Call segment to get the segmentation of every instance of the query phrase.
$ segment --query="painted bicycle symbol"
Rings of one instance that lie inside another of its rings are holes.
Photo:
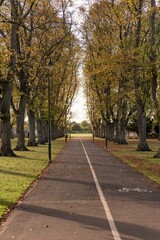
[[[124,187],[121,189],[119,189],[119,192],[142,192],[143,193],[148,192],[148,190],[139,188],[128,188]]]

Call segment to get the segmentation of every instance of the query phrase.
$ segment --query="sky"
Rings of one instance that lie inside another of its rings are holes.
[[[75,95],[75,100],[74,100],[71,108],[72,116],[72,121],[76,121],[78,123],[83,122],[81,121],[86,120],[88,119],[87,114],[87,110],[85,98],[83,91],[83,87],[81,86],[80,86],[79,90],[76,96]],[[77,23],[81,22],[80,21],[80,17],[78,15],[78,7],[84,5],[84,0],[74,0],[74,10]]]
[[[74,100],[71,108],[72,116],[72,121],[77,121],[75,122],[79,123],[85,120],[88,120],[87,114],[87,110],[85,98],[83,91],[83,89],[81,86],[80,88],[76,96],[75,95],[75,100]]]

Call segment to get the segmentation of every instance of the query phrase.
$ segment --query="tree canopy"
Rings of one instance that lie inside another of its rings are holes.
[[[65,115],[68,113],[78,86],[77,70],[79,65],[78,55],[80,50],[78,41],[73,30],[73,20],[70,11],[71,1],[31,1],[29,0],[25,1],[13,0],[9,1],[0,1],[1,6],[0,15],[0,42],[2,47],[0,52],[1,64],[0,68],[1,86],[2,95],[1,100],[1,109],[2,131],[1,136],[2,140],[1,155],[14,155],[11,148],[10,139],[11,137],[10,130],[12,111],[16,117],[16,124],[18,139],[15,150],[27,150],[25,143],[24,122],[27,113],[29,120],[29,145],[36,145],[35,138],[35,122],[37,122],[38,136],[38,142],[43,143],[47,142],[47,117],[48,111],[47,107],[48,101],[48,87],[50,88],[52,128],[56,129],[53,133],[53,138],[62,134],[65,123]],[[48,86],[48,79],[51,85]]]
[[[160,123],[159,114],[159,93],[158,89],[159,83],[159,76],[158,72],[159,66],[159,3],[155,1],[131,0],[133,1],[102,1],[95,1],[90,6],[89,10],[82,8],[81,11],[85,19],[82,28],[83,41],[85,45],[84,56],[84,70],[86,95],[90,119],[98,137],[106,135],[108,139],[113,140],[119,143],[126,144],[126,130],[128,125],[132,120],[132,116],[136,114],[139,138],[137,150],[144,151],[151,151],[146,140],[146,118],[154,118],[154,121]],[[116,135],[113,134],[116,130]]]

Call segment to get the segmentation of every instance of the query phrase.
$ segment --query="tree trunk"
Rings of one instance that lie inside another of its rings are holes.
[[[3,86],[3,93],[1,105],[1,112],[2,116],[1,117],[2,122],[1,137],[1,155],[4,156],[16,156],[12,150],[11,145],[11,132],[10,115],[10,111],[11,93],[11,86],[9,82],[5,82]]]
[[[51,132],[52,140],[54,140],[58,138],[59,137],[58,134],[59,134],[58,131],[58,127],[55,123],[54,125],[52,124],[51,128]]]
[[[35,134],[35,117],[34,110],[33,112],[30,108],[28,111],[28,113],[29,127],[29,131],[28,142],[27,146],[37,146]]]
[[[157,59],[156,41],[156,6],[156,2],[155,0],[151,0],[151,12],[152,14],[150,16],[150,37],[151,47],[150,60],[151,64],[152,82],[151,80],[152,86],[152,97],[154,104],[156,112],[157,118],[160,126],[160,105],[157,97],[158,85],[158,81],[157,83],[158,77]],[[156,158],[160,158],[160,147],[154,157]]]
[[[120,131],[120,139],[118,144],[124,144],[122,145],[128,144],[126,138],[126,125],[127,124],[123,123],[123,121],[121,122]]]
[[[110,141],[114,141],[114,124],[112,123],[108,123],[108,129],[107,127],[108,135],[108,140]]]
[[[105,138],[105,132],[106,126],[105,128],[105,123],[103,121],[102,130],[102,138]]]
[[[141,96],[142,92],[141,85],[141,80],[138,65],[136,60],[135,60],[134,67],[134,85],[136,102],[137,114],[137,119],[139,135],[139,142],[137,147],[137,151],[151,151],[146,141],[146,123],[145,110],[144,103]],[[140,45],[141,36],[142,18],[142,14],[143,0],[139,0],[139,5],[137,9],[137,24],[135,34],[135,49],[138,49]],[[138,58],[139,56],[137,51],[134,55],[135,59]]]
[[[42,132],[44,136],[45,142],[48,143],[48,138],[49,140],[48,135],[49,137],[48,129],[49,131],[48,124],[46,121],[43,121],[42,126]]]
[[[103,126],[101,122],[100,125],[100,132],[99,137],[102,138],[103,132]]]
[[[18,139],[17,144],[14,150],[19,151],[30,151],[26,148],[25,143],[25,136],[24,125],[25,111],[26,103],[27,99],[25,95],[24,94],[21,96],[20,103],[18,112],[18,116],[16,117],[17,129],[17,133]]]
[[[139,142],[137,147],[137,151],[151,151],[151,150],[148,145],[146,141],[146,118],[143,114],[142,109],[142,105],[141,107],[139,103],[139,109],[138,107],[139,111],[138,109],[137,114],[138,128],[139,134]]]
[[[13,23],[11,29],[11,49],[12,53],[10,59],[10,64],[7,78],[5,82],[2,82],[2,86],[3,92],[1,104],[2,125],[1,140],[1,154],[4,156],[16,156],[12,150],[11,147],[11,140],[10,125],[11,127],[10,120],[10,107],[11,103],[12,87],[12,83],[14,79],[16,63],[17,42],[17,38],[18,26],[16,22],[18,22],[18,17],[16,5],[18,3],[14,0],[11,0],[11,18],[15,23]]]
[[[160,158],[160,148],[159,148],[156,154],[155,156],[154,154],[154,158]]]
[[[115,129],[115,133],[116,131],[114,141],[115,143],[119,143],[120,141],[120,127],[119,120],[118,119],[114,119]]]
[[[127,118],[127,113],[128,115],[127,106],[127,101],[125,99],[121,99],[120,104],[121,113],[120,124],[120,140],[119,144],[127,144],[126,138],[126,134]],[[122,90],[125,91],[125,90],[126,89]]]
[[[40,144],[44,145],[45,144],[45,140],[42,127],[42,120],[41,119],[37,119],[36,124],[37,122],[37,128],[38,140],[38,144]]]
[[[2,120],[3,127],[2,129],[1,138],[2,142],[1,147],[1,155],[4,156],[8,156],[13,157],[17,155],[15,154],[14,153],[11,148],[11,143],[10,139],[11,139],[10,133],[11,133],[10,129],[11,125],[10,127],[10,121],[5,120],[5,121]]]
[[[63,137],[63,128],[62,127],[58,129],[58,135],[59,137]]]

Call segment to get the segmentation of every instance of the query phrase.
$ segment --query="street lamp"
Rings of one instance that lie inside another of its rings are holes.
[[[92,134],[92,139],[94,143],[94,135],[95,137],[94,131],[94,127],[93,125]]]
[[[92,139],[94,142],[94,135],[95,137],[94,128],[94,103],[95,105],[94,100],[93,98],[93,102],[92,115]]]
[[[71,124],[72,112],[70,110],[69,115],[69,134],[70,132],[69,137],[71,141]]]
[[[67,129],[67,106],[68,102],[66,99],[65,104],[65,125],[64,129],[65,135],[65,142],[67,143],[68,136]]]
[[[50,75],[48,72],[48,163],[51,163],[52,162],[51,157],[51,97],[50,99],[51,91],[51,84],[50,79]],[[53,64],[51,60],[50,60],[47,66],[50,70],[53,66]]]
[[[107,120],[108,117],[107,112],[107,90],[106,88],[104,92],[105,96],[105,104],[106,102],[105,108],[106,116],[105,129],[105,148],[108,149],[108,145],[107,132],[108,129],[107,128],[108,121]]]

